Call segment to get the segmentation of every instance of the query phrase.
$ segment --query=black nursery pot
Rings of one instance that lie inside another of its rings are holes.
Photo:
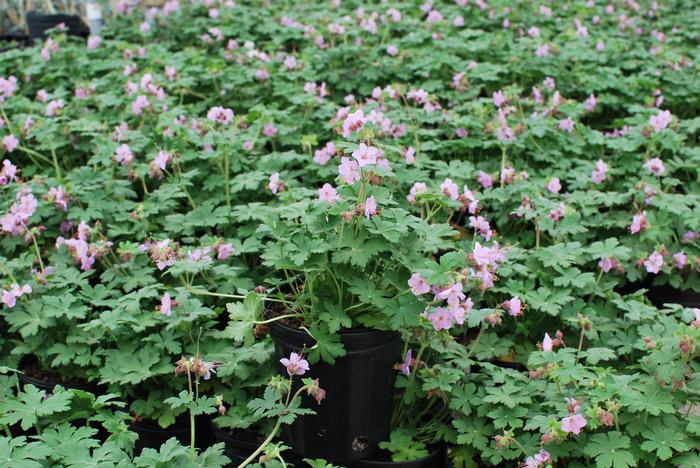
[[[320,361],[310,365],[311,369],[303,376],[318,379],[320,387],[326,391],[325,399],[319,404],[308,396],[304,397],[303,407],[313,409],[317,414],[298,417],[291,426],[283,426],[282,438],[296,452],[307,458],[322,458],[334,463],[347,463],[368,457],[376,450],[378,443],[386,439],[390,431],[395,374],[393,367],[397,360],[399,341],[399,333],[365,329],[357,329],[339,332],[347,355],[337,359],[333,365]],[[274,321],[270,327],[278,358],[287,357],[293,352],[300,353],[302,349],[312,347],[316,342],[305,332]],[[286,369],[279,363],[279,370],[286,375]],[[299,377],[295,377],[296,388],[301,385]]]
[[[448,467],[446,449],[444,445],[440,445],[439,447],[435,447],[428,456],[419,459],[407,461],[397,462],[390,461],[390,457],[388,453],[381,453],[374,457],[356,462],[352,464],[352,468],[444,468]]]
[[[35,358],[25,357],[20,362],[20,368],[23,372],[19,374],[19,380],[23,385],[30,384],[48,393],[53,391],[54,387],[59,385],[67,389],[72,389],[85,391],[97,395],[101,395],[104,389],[97,384],[83,381],[69,380],[65,380],[52,373],[48,373],[39,375],[32,364],[36,363]]]
[[[29,32],[29,39],[33,41],[37,39],[42,40],[47,37],[46,30],[57,27],[60,23],[64,23],[67,29],[67,33],[74,36],[87,37],[89,34],[89,29],[78,15],[60,14],[45,14],[37,12],[30,12],[26,14],[26,19]]]
[[[220,429],[212,420],[211,425],[211,429],[215,442],[223,442],[225,445],[225,454],[231,461],[228,467],[237,467],[258,449],[265,437],[255,437],[252,433],[242,432],[232,432]],[[293,452],[285,451],[282,455],[286,463],[292,463],[296,466],[303,466],[301,457]]]
[[[664,285],[662,286],[651,286],[647,292],[647,296],[652,303],[658,307],[660,307],[666,303],[680,304],[684,307],[691,308],[700,308],[700,293],[690,289],[684,290],[675,289],[669,285]]]
[[[174,424],[165,429],[160,427],[156,422],[148,420],[131,423],[130,429],[139,436],[135,444],[135,453],[140,454],[144,448],[152,448],[157,449],[170,438],[175,437],[185,446],[190,446],[190,426],[188,413],[179,416]],[[210,429],[209,418],[205,415],[195,417],[195,446],[201,449],[205,449],[209,447],[212,439]]]

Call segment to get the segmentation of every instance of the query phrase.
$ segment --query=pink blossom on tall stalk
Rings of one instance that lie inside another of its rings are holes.
[[[683,252],[678,252],[672,256],[674,264],[678,269],[682,269],[686,267],[688,263],[688,259],[687,255]]]
[[[129,145],[125,144],[122,144],[116,148],[114,160],[124,166],[128,166],[132,162],[134,157]]]
[[[560,181],[561,180],[557,177],[553,177],[546,185],[546,189],[550,192],[555,194],[560,192],[562,187]]]
[[[325,183],[318,191],[318,197],[320,201],[327,202],[331,204],[335,204],[339,199],[340,201],[340,197],[337,193],[337,190],[331,185],[329,183]]]
[[[57,100],[53,100],[51,101],[47,104],[45,112],[48,117],[52,117],[64,107],[64,103],[63,100],[59,99]]]
[[[360,143],[357,149],[352,152],[352,157],[356,159],[358,163],[360,168],[369,165],[376,164],[378,159],[383,153],[377,148],[372,146],[368,146],[363,143]]]
[[[646,217],[646,212],[642,211],[634,215],[629,229],[631,234],[637,234],[648,227],[648,221]]]
[[[137,116],[142,114],[144,109],[148,108],[150,104],[147,96],[143,95],[138,95],[135,100],[132,104],[132,113]]]
[[[493,186],[493,176],[485,172],[481,171],[479,171],[477,178],[478,183],[484,188],[489,188]]]
[[[597,100],[595,95],[591,93],[584,103],[584,107],[587,112],[592,112],[595,108],[597,105]]]
[[[559,129],[563,130],[570,133],[573,131],[575,123],[570,117],[565,118],[567,119],[563,119],[559,121],[558,125]]]
[[[403,155],[405,159],[406,164],[410,165],[415,163],[416,159],[416,150],[414,147],[410,146],[403,152]]]
[[[667,128],[672,120],[672,116],[669,110],[664,110],[655,115],[649,116],[649,124],[653,127],[654,132],[658,133]]]
[[[359,109],[353,113],[348,114],[343,124],[342,136],[346,138],[349,137],[351,133],[358,132],[362,129],[366,121],[363,110]]]
[[[13,308],[16,304],[16,300],[23,295],[31,293],[32,289],[30,285],[26,284],[21,286],[16,283],[11,285],[9,292],[3,288],[2,293],[2,298],[1,302],[8,308]]]
[[[646,169],[654,175],[661,178],[665,173],[665,167],[663,161],[657,157],[658,158],[653,158],[649,160],[644,163],[644,168]]]
[[[542,468],[546,466],[548,462],[551,458],[549,453],[542,448],[539,453],[533,456],[527,457],[523,465],[523,468]]]
[[[269,123],[265,125],[263,130],[263,134],[268,137],[273,137],[277,134],[277,130],[273,123]]]
[[[19,145],[19,139],[12,134],[7,135],[2,138],[2,143],[6,151],[9,153],[13,152]]]
[[[442,307],[436,307],[435,311],[428,315],[428,318],[431,323],[436,331],[445,330],[452,328],[452,316],[448,310]]]
[[[284,183],[281,181],[279,172],[276,172],[270,175],[268,187],[274,195],[275,194],[284,189]]]
[[[574,414],[566,417],[561,420],[561,427],[564,432],[571,433],[577,435],[580,433],[581,429],[587,425],[586,419],[583,415],[579,414]]]
[[[217,253],[217,260],[224,260],[228,258],[234,254],[235,250],[232,245],[233,244],[227,243],[221,243],[216,247]]]
[[[408,284],[412,293],[417,296],[422,295],[427,293],[431,290],[430,286],[426,280],[418,273],[413,273],[409,280],[408,279]]]
[[[210,108],[207,114],[207,119],[213,122],[217,122],[225,126],[230,124],[233,119],[234,115],[233,110],[219,106],[214,107]]]
[[[407,353],[406,353],[404,362],[400,365],[400,369],[403,375],[407,377],[410,376],[410,370],[411,366],[414,362],[414,359],[412,357],[412,350],[408,349]]]
[[[288,358],[284,358],[280,359],[280,363],[285,367],[289,376],[291,377],[295,375],[304,375],[310,369],[308,361],[303,358],[303,356],[293,351]]]
[[[411,188],[406,198],[408,202],[412,204],[416,202],[416,196],[422,193],[427,192],[427,185],[422,182],[415,182]]]
[[[378,210],[376,201],[374,196],[370,196],[365,200],[364,207],[364,214],[367,219],[369,219],[373,216],[377,214]]]
[[[11,182],[18,181],[17,174],[18,170],[16,166],[12,164],[10,160],[6,159],[3,161],[2,168],[0,168],[0,185],[6,185]]]
[[[12,96],[18,88],[17,83],[18,79],[14,76],[10,76],[6,78],[0,76],[0,104],[6,99]]]
[[[469,226],[482,235],[486,241],[490,240],[493,234],[488,221],[481,216],[469,216]]]
[[[346,184],[351,184],[361,179],[360,178],[359,165],[357,161],[352,160],[346,157],[341,157],[341,163],[338,167],[338,171],[341,178]]]
[[[453,200],[457,200],[459,196],[459,189],[456,183],[453,182],[450,178],[446,178],[442,184],[440,185],[440,189],[443,194],[449,198]]]
[[[591,176],[592,180],[595,184],[600,184],[606,179],[606,175],[609,169],[608,165],[603,161],[599,159],[596,163],[593,171]]]
[[[47,195],[49,199],[54,201],[57,205],[63,209],[63,211],[67,211],[68,203],[68,194],[62,186],[56,187],[51,187]]]
[[[457,282],[445,288],[437,294],[437,298],[442,300],[446,300],[448,304],[450,312],[459,307],[461,301],[467,298],[463,292],[463,286],[461,282]]]
[[[501,90],[500,90],[493,93],[493,102],[496,107],[500,108],[506,101],[506,99],[504,95]]]
[[[504,309],[508,312],[508,314],[515,317],[522,315],[522,304],[519,296],[514,296],[509,300],[505,301],[502,305]]]
[[[559,221],[564,217],[565,213],[565,205],[561,202],[557,207],[551,210],[549,215],[552,220],[552,221],[557,222]]]
[[[315,151],[313,160],[320,165],[324,165],[328,163],[332,156],[336,155],[336,149],[333,142],[329,140],[325,146]]]
[[[172,310],[173,302],[168,292],[166,292],[162,297],[160,306],[158,307],[160,313],[168,317],[172,315]]]
[[[655,251],[651,254],[650,254],[643,264],[647,272],[653,274],[658,274],[663,266],[664,262],[664,257],[662,253]]]

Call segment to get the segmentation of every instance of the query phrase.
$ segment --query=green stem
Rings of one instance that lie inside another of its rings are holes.
[[[51,149],[52,160],[57,180],[58,180],[59,184],[62,183],[62,178],[61,173],[56,154],[54,146],[52,144]]]
[[[273,322],[284,319],[289,318],[299,317],[303,315],[304,314],[286,314],[288,315],[283,315],[275,317],[271,319],[262,321],[255,321],[252,323],[259,324],[265,324]]]
[[[482,324],[482,326],[478,334],[472,343],[471,347],[466,358],[469,360],[475,351],[478,344],[486,329],[486,325]]]
[[[575,364],[577,364],[579,360],[584,340],[585,332],[584,328],[582,328],[580,332],[579,342],[576,357]]]

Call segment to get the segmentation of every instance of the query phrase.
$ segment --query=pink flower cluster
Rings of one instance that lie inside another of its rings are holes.
[[[336,149],[334,144],[332,141],[328,141],[325,146],[315,151],[313,159],[317,164],[322,165],[326,165],[331,158],[336,154]]]
[[[16,166],[12,164],[10,160],[6,159],[3,161],[2,168],[0,168],[0,186],[5,185],[11,182],[14,182],[18,180],[17,175],[18,170]]]
[[[93,266],[97,257],[101,256],[110,250],[113,242],[107,241],[99,241],[92,243],[90,241],[90,235],[92,230],[85,221],[81,221],[73,238],[67,239],[59,236],[56,241],[55,245],[57,249],[65,245],[75,260],[75,261],[80,262],[81,270],[85,271],[90,270]]]
[[[0,77],[0,104],[6,99],[12,96],[18,88],[17,84],[18,80],[15,76],[9,76],[8,78]]]
[[[2,298],[1,302],[7,307],[12,309],[16,304],[16,300],[23,295],[31,293],[32,289],[30,285],[26,284],[21,286],[16,283],[11,285],[9,290],[2,289]]]
[[[27,225],[30,218],[36,211],[38,204],[36,199],[29,189],[25,187],[17,193],[15,202],[11,206],[9,212],[0,217],[0,227],[3,232],[16,236],[22,234],[28,229]]]
[[[210,108],[207,114],[207,119],[213,122],[219,123],[225,126],[229,125],[233,119],[235,113],[231,109],[218,106]]]
[[[607,174],[609,167],[604,161],[599,159],[596,163],[591,175],[592,181],[596,184],[600,184],[606,180]]]
[[[578,401],[572,398],[566,398],[567,404],[568,416],[561,419],[561,427],[564,432],[578,435],[583,428],[588,424],[584,416],[580,414],[581,408]]]

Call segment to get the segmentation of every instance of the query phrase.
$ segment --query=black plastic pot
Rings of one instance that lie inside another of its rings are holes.
[[[352,468],[447,468],[448,466],[446,450],[444,445],[435,448],[428,456],[419,459],[407,461],[397,462],[390,461],[390,457],[388,453],[383,452],[372,458],[361,460],[352,464]]]
[[[233,433],[218,428],[214,422],[211,422],[211,429],[215,442],[224,442],[225,446],[225,455],[231,460],[230,467],[237,467],[256,451],[265,438],[264,436],[257,438],[253,437],[252,434],[242,433]],[[296,466],[303,466],[302,458],[293,452],[285,451],[282,455],[286,463],[292,463]]]
[[[19,374],[19,380],[23,385],[30,384],[41,390],[48,392],[52,392],[55,386],[59,385],[67,389],[72,389],[85,391],[97,395],[104,393],[102,388],[96,383],[73,381],[66,381],[52,374],[48,374],[42,378],[38,376],[27,373],[31,367],[32,357],[25,357],[20,362],[20,368],[23,372]]]
[[[67,29],[67,34],[75,36],[85,37],[89,37],[89,29],[78,15],[60,14],[45,14],[37,12],[29,12],[26,16],[26,20],[29,32],[29,36],[30,40],[42,40],[47,37],[46,30],[57,27],[60,23],[64,23]]]
[[[311,365],[311,369],[303,376],[318,379],[320,387],[326,391],[325,399],[319,404],[309,396],[304,398],[303,407],[315,409],[316,414],[299,417],[291,426],[283,426],[282,439],[289,444],[296,453],[308,458],[322,458],[334,463],[343,464],[371,456],[377,448],[377,444],[388,437],[390,430],[395,372],[393,368],[398,358],[399,334],[392,332],[364,329],[341,331],[341,341],[347,353],[332,365],[321,361]],[[275,321],[271,323],[270,329],[278,357],[288,357],[291,352],[301,352],[304,347],[311,348],[316,341],[303,331]],[[279,371],[286,376],[286,369],[278,363]],[[301,380],[297,377],[294,382],[298,389]]]
[[[650,286],[646,295],[651,302],[658,307],[662,306],[666,303],[680,304],[684,307],[691,308],[700,308],[700,293],[690,289],[686,290],[679,290],[667,285],[663,286]]]
[[[189,446],[190,442],[190,426],[188,414],[183,414],[178,417],[175,423],[167,428],[162,428],[154,421],[146,420],[139,422],[133,422],[129,428],[139,436],[135,444],[135,453],[138,454],[145,448],[152,448],[157,449],[170,438],[175,437],[185,446]],[[210,429],[209,420],[206,415],[202,415],[195,418],[195,446],[201,449],[207,449],[211,444],[212,439]]]

